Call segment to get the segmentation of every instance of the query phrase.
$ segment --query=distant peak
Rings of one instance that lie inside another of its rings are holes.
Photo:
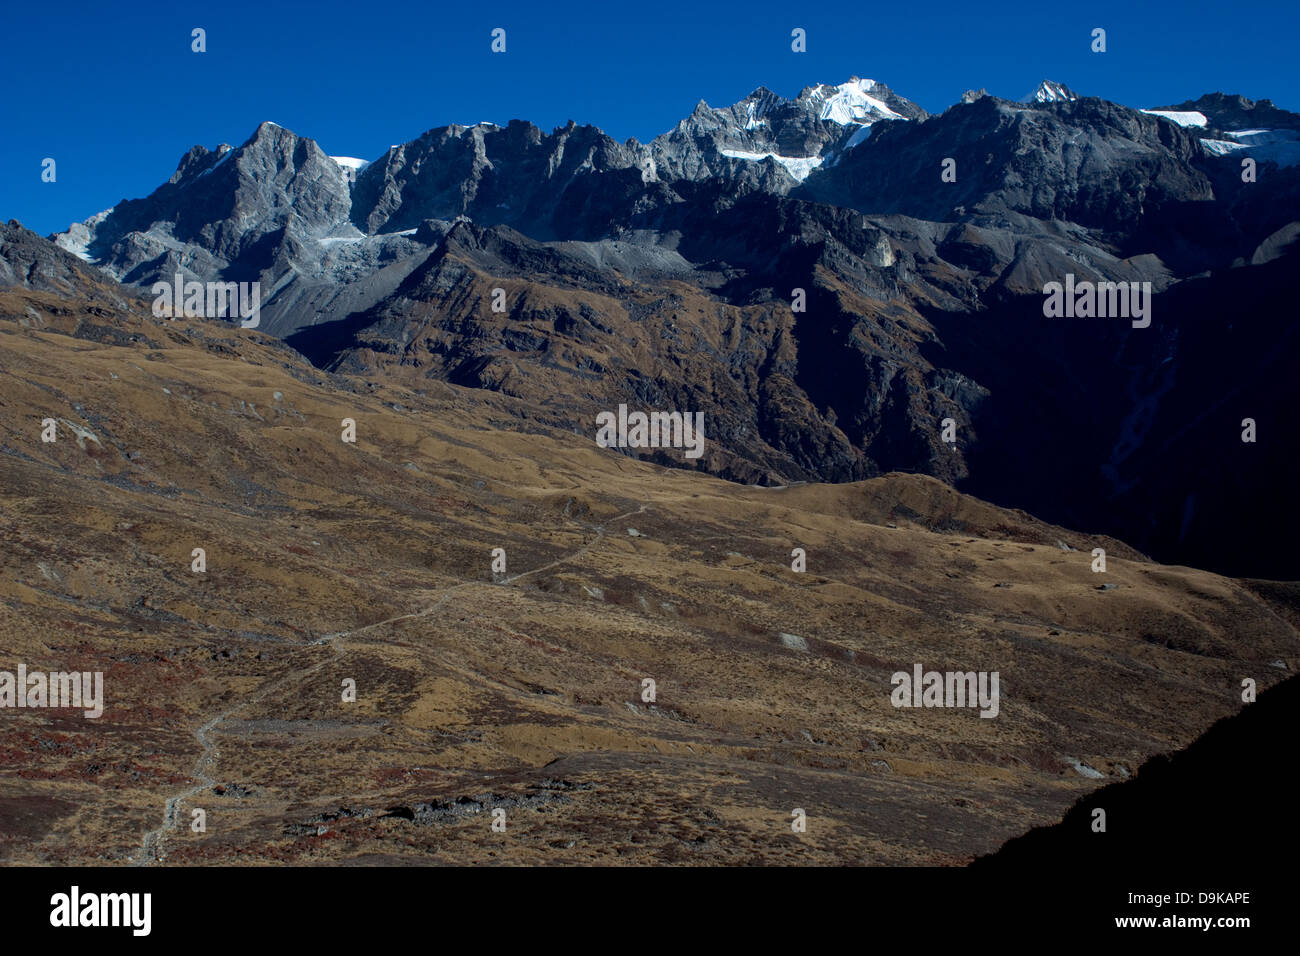
[[[262,121],[258,126],[250,138],[250,141],[256,141],[260,139],[273,139],[283,134],[291,136],[295,135],[289,130],[271,121]]]
[[[1074,101],[1080,99],[1079,95],[1064,85],[1050,80],[1044,79],[1033,92],[1022,98],[1021,102],[1028,103],[1049,103]]]
[[[836,85],[824,84],[804,90],[804,95],[822,102],[820,118],[842,125],[859,125],[868,124],[879,119],[906,119],[907,117],[895,111],[883,98],[889,95],[888,91],[875,81],[852,76],[847,82]]]

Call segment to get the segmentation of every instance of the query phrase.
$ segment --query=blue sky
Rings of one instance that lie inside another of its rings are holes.
[[[1239,93],[1300,112],[1300,74],[1295,63],[1300,3],[1095,2],[971,3],[967,0],[893,3],[655,2],[553,3],[247,2],[33,3],[8,0],[0,10],[6,113],[0,133],[0,219],[16,218],[44,235],[125,199],[146,195],[171,176],[182,153],[195,144],[242,143],[264,119],[316,139],[328,153],[374,159],[390,146],[447,123],[528,119],[547,130],[571,120],[598,125],[617,138],[650,139],[687,115],[701,97],[714,106],[734,103],[760,85],[790,97],[814,82],[843,82],[853,75],[877,79],[933,112],[942,111],[970,87],[1017,99],[1048,77],[1084,93],[1142,107],[1178,102],[1214,90]],[[808,52],[792,53],[789,34],[795,26],[807,30]],[[1108,51],[1097,55],[1089,49],[1092,28],[1106,28]],[[492,54],[490,31],[507,30],[507,53]],[[191,52],[192,28],[207,30],[207,53]],[[45,156],[57,161],[57,182],[40,181]]]

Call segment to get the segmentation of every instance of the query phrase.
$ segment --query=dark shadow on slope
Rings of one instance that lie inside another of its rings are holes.
[[[1293,786],[1294,732],[1300,721],[1300,676],[1293,676],[1263,693],[1236,715],[1220,720],[1182,752],[1150,758],[1131,779],[1106,786],[1076,802],[1057,825],[1036,828],[1008,842],[995,853],[975,860],[971,867],[984,871],[1040,872],[1062,867],[1120,874],[1149,866],[1171,873],[1184,869],[1255,867],[1261,855],[1275,861],[1289,861],[1300,846]],[[1094,809],[1105,810],[1106,832],[1093,832]]]
[[[943,345],[926,347],[927,359],[961,372],[991,390],[973,421],[979,442],[966,451],[971,474],[959,489],[1005,506],[1022,508],[1049,522],[1117,537],[1165,563],[1181,563],[1236,576],[1300,579],[1300,512],[1286,505],[1300,479],[1300,464],[1289,416],[1300,394],[1295,369],[1300,358],[1300,339],[1294,319],[1300,249],[1265,265],[1227,270],[1180,284],[1154,300],[1151,327],[1136,330],[1124,319],[1044,319],[1041,295],[996,302],[983,314],[928,313]],[[1244,418],[1256,422],[1256,442],[1242,442]]]

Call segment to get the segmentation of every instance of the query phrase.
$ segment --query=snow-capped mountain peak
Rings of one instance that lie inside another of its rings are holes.
[[[787,98],[761,86],[732,106],[714,108],[702,100],[690,115],[647,145],[658,176],[696,180],[716,176],[764,182],[766,188],[781,192],[808,178],[814,169],[834,167],[844,152],[867,140],[870,127],[878,121],[922,120],[927,112],[879,82],[854,76],[844,83],[807,86],[795,98]]]
[[[1022,98],[1021,102],[1028,103],[1048,103],[1073,101],[1079,99],[1079,95],[1062,84],[1050,80],[1044,79],[1034,91]]]
[[[878,87],[874,80],[854,77],[847,82],[836,86],[822,85],[812,91],[810,97],[821,105],[819,118],[843,125],[871,123],[879,119],[904,119],[908,118],[893,109],[882,99],[871,94]]]

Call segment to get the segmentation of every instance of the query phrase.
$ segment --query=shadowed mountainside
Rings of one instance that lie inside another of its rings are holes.
[[[1191,868],[1202,871],[1236,872],[1274,865],[1291,858],[1300,843],[1300,830],[1294,821],[1294,804],[1278,767],[1277,755],[1288,751],[1300,711],[1300,680],[1293,676],[1265,692],[1238,714],[1223,718],[1181,752],[1154,756],[1141,766],[1133,778],[1104,787],[1079,799],[1057,824],[1035,828],[974,862],[975,868],[1026,872],[1068,859],[1072,866],[1096,871],[1129,872],[1156,865],[1168,872]],[[1093,832],[1094,812],[1099,808],[1105,811],[1105,832]],[[1291,585],[1289,598],[1294,608],[1300,601],[1300,590]]]

